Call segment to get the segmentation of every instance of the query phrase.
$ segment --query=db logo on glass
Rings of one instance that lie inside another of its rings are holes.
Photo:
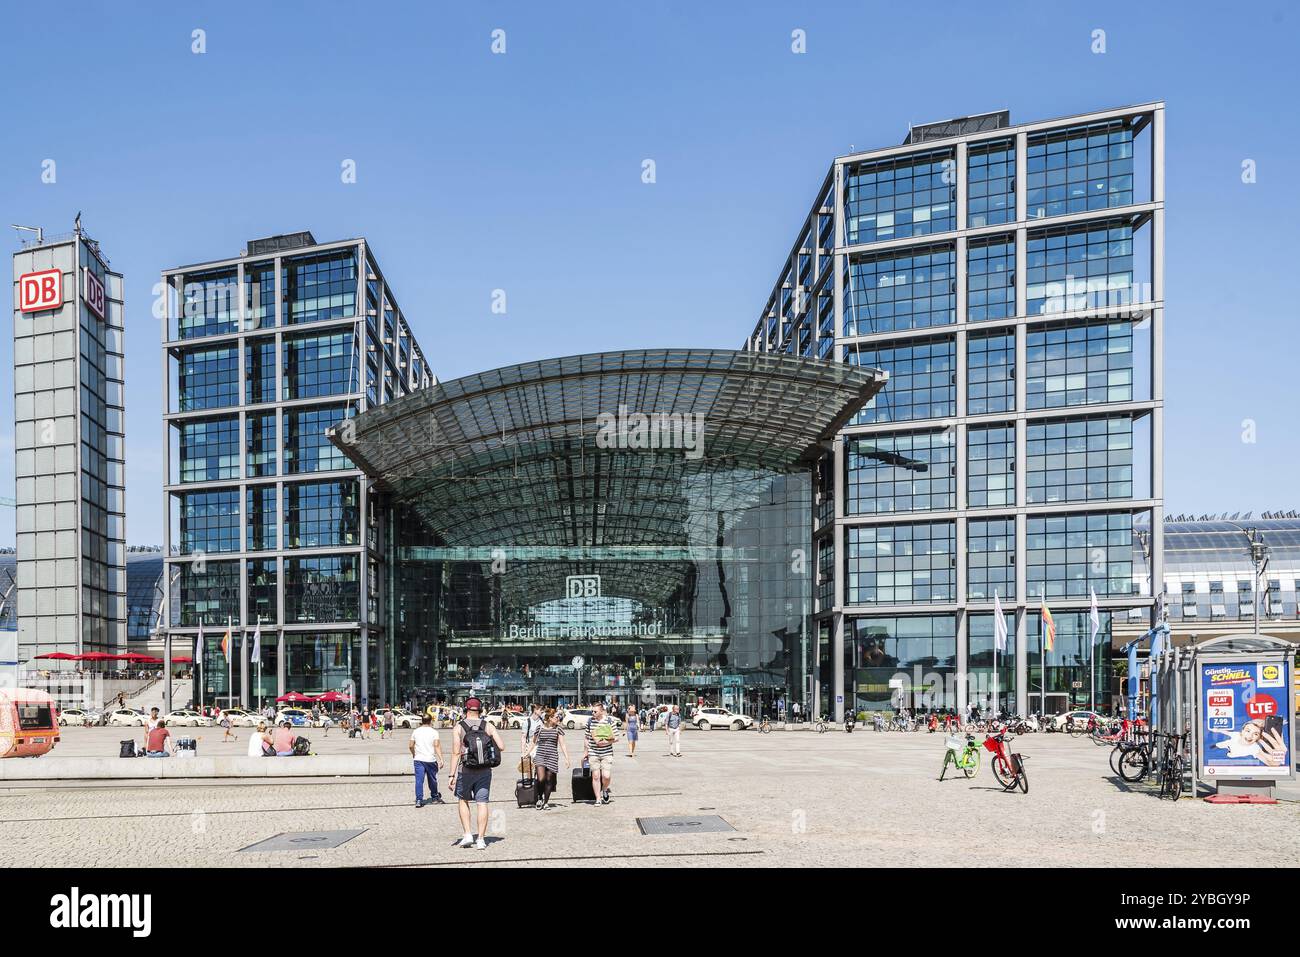
[[[19,310],[24,313],[50,310],[59,308],[63,303],[62,284],[62,273],[59,268],[21,275],[19,279]]]
[[[88,269],[83,268],[84,282],[83,296],[88,307],[93,313],[101,319],[105,319],[105,289],[103,283]]]
[[[596,575],[589,576],[566,576],[566,595],[570,598],[591,598],[600,597],[600,576]]]

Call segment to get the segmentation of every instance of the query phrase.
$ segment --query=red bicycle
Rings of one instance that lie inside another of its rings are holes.
[[[1028,793],[1027,771],[1023,763],[1025,757],[1009,750],[1008,731],[1004,728],[987,736],[983,742],[984,746],[993,755],[991,763],[994,776],[1003,787],[1004,791],[1013,791],[1018,785],[1023,793]]]

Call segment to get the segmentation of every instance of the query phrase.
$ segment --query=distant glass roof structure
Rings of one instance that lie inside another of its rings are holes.
[[[399,500],[408,501],[448,545],[474,547],[514,541],[542,547],[683,546],[709,541],[708,529],[683,535],[683,522],[698,512],[687,498],[709,494],[710,483],[729,483],[732,501],[745,494],[746,473],[806,470],[826,451],[826,443],[886,384],[887,374],[878,370],[785,355],[722,350],[665,349],[590,354],[523,363],[436,384],[342,422],[328,431],[331,441]],[[639,413],[666,427],[663,448],[630,448],[622,442],[637,431],[626,424]],[[668,440],[693,436],[696,422],[703,438],[689,455]],[[767,486],[755,479],[752,494]]]
[[[1245,529],[1257,529],[1263,541],[1269,548],[1271,568],[1275,569],[1300,567],[1300,519],[1243,519],[1236,522],[1214,521],[1165,522],[1163,526],[1165,563],[1166,572],[1191,571],[1214,572],[1227,569],[1250,570],[1251,564]],[[1149,532],[1149,524],[1140,523],[1134,526],[1138,537]],[[1142,548],[1138,546],[1135,557],[1141,559]]]

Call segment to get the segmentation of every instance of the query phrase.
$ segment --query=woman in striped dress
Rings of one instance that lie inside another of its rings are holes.
[[[554,792],[558,775],[560,754],[564,758],[566,769],[572,766],[564,741],[564,732],[559,725],[559,720],[556,709],[547,709],[544,718],[544,726],[535,734],[532,757],[539,785],[539,798],[537,806],[542,809],[550,809],[550,796]]]

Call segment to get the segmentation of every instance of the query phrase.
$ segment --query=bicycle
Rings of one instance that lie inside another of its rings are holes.
[[[961,738],[949,737],[946,741],[947,748],[939,780],[943,781],[947,770],[950,764],[961,771],[968,780],[974,778],[978,772],[981,758],[980,747],[976,744],[974,735],[967,733],[963,742]]]
[[[1160,798],[1167,797],[1176,802],[1181,796],[1183,788],[1184,769],[1183,742],[1189,736],[1185,733],[1181,735],[1169,734],[1160,736],[1167,742],[1162,746],[1160,769]]]
[[[1024,765],[1024,757],[1009,750],[1006,729],[987,736],[982,745],[993,754],[992,763],[993,774],[1005,791],[1010,791],[1019,786],[1023,794],[1028,792],[1027,770]]]
[[[816,722],[815,727],[816,732],[820,734],[825,733],[828,729],[828,723],[826,718],[823,714]]]
[[[758,730],[760,734],[769,734],[772,730],[772,726],[770,720],[765,717],[760,720],[757,730]]]

